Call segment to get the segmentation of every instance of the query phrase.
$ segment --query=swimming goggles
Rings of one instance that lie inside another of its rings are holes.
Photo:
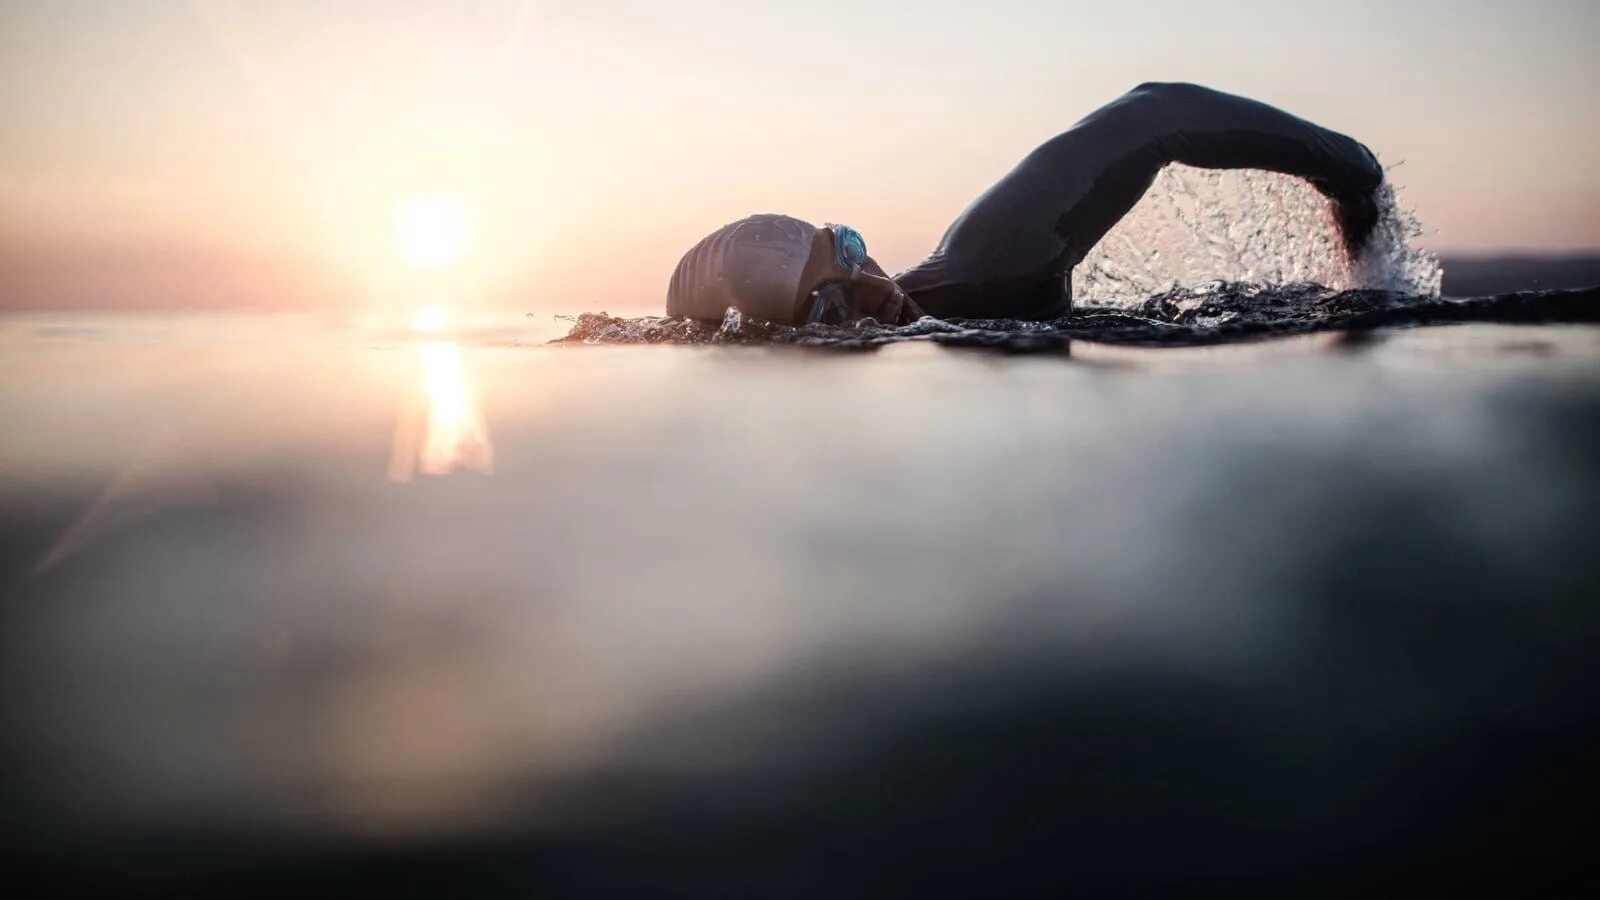
[[[840,267],[851,270],[853,274],[867,262],[868,257],[864,239],[858,231],[846,225],[828,225],[827,227],[833,232],[836,260]]]
[[[824,285],[814,292],[803,324],[842,324],[851,320],[852,307],[849,289],[845,284],[836,282]],[[846,225],[828,225],[834,236],[835,259],[839,267],[850,270],[852,277],[858,276],[868,259],[864,237],[856,230]]]

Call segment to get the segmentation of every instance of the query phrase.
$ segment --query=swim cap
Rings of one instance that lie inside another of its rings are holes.
[[[672,275],[666,305],[667,315],[720,321],[728,307],[734,306],[746,315],[777,323],[791,323],[794,319],[801,276],[810,255],[817,227],[792,217],[775,214],[759,214],[728,224],[700,241],[685,254]]]

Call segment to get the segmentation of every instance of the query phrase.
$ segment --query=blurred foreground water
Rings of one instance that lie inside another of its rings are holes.
[[[0,319],[0,667],[0,818],[10,870],[49,877],[58,890],[228,896],[382,888],[390,894],[789,896],[976,895],[1047,889],[1123,896],[1173,892],[1337,894],[1404,887],[1523,889],[1575,868],[1593,818],[1600,666],[1594,652],[1600,579],[1600,325],[1476,325],[1331,331],[1236,345],[1153,349],[1053,337],[1018,356],[916,341],[858,355],[776,346],[542,346],[521,332],[433,340],[273,320],[194,318]]]

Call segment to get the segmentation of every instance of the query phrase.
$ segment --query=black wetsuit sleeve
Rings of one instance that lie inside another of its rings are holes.
[[[1341,206],[1368,206],[1384,175],[1374,156],[1361,143],[1260,102],[1190,84],[1145,84],[1137,87],[1036,149],[957,217],[932,255],[896,279],[923,308],[941,316],[1046,318],[1064,314],[1070,307],[1068,273],[1147,190],[1162,167],[1174,162],[1209,168],[1256,168],[1302,177]]]
[[[1261,102],[1190,84],[1144,84],[1085,118],[1074,128],[1036,150],[1022,165],[1061,170],[1090,164],[1082,176],[1090,182],[1081,196],[1063,210],[1058,228],[1069,249],[1068,268],[1076,264],[1139,199],[1163,167],[1173,162],[1210,169],[1259,169],[1301,177],[1338,204],[1367,200],[1382,182],[1383,172],[1374,155],[1359,142]]]

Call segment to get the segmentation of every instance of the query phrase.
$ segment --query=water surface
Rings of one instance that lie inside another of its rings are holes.
[[[73,883],[273,893],[339,885],[480,892],[841,895],[1083,885],[1110,890],[1333,891],[1392,878],[1446,886],[1557,871],[1575,853],[1597,746],[1594,521],[1600,510],[1600,326],[1571,324],[1322,329],[1280,340],[1163,349],[1054,336],[1020,356],[911,340],[855,355],[776,345],[544,346],[525,331],[436,338],[352,331],[297,319],[6,319],[0,332],[0,554],[5,840],[12,861]]]

